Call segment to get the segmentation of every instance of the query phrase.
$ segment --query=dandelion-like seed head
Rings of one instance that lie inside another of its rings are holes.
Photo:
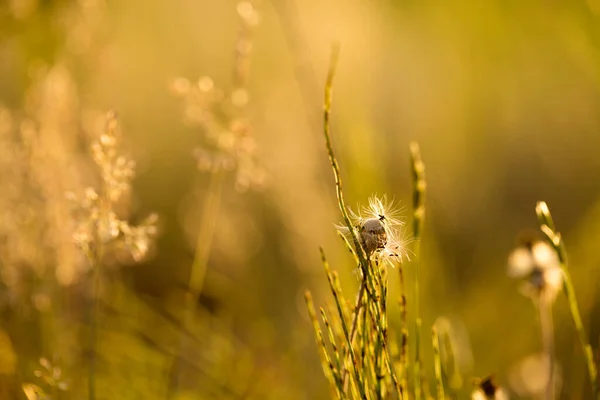
[[[403,226],[404,222],[399,219],[402,209],[394,207],[394,200],[388,202],[386,194],[380,200],[376,195],[369,198],[369,207],[363,207],[363,214],[370,219],[376,219],[388,226],[395,227]]]
[[[360,244],[369,257],[374,256],[379,260],[387,261],[394,265],[393,261],[399,262],[408,257],[407,249],[401,235],[400,229],[404,224],[399,218],[400,210],[393,207],[393,201],[388,202],[386,196],[379,198],[373,195],[369,200],[369,205],[364,207],[357,213],[350,211],[350,218],[354,229],[359,240]],[[347,235],[350,233],[346,226],[338,225],[336,227],[342,234]]]
[[[560,291],[563,283],[563,278],[559,260],[555,250],[550,245],[543,241],[535,239],[527,239],[510,254],[508,262],[508,274],[512,277],[524,280],[523,292],[528,296],[542,300],[552,302]]]

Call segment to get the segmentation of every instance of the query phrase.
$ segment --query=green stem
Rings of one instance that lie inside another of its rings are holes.
[[[190,271],[188,286],[188,291],[186,295],[183,321],[183,325],[185,329],[181,334],[180,357],[182,357],[185,351],[186,342],[186,335],[194,335],[194,329],[193,325],[197,304],[203,288],[214,234],[219,214],[223,187],[224,173],[222,168],[216,167],[211,175],[206,197],[201,215],[200,228],[198,235],[194,258]],[[178,387],[180,378],[178,373],[176,376]]]
[[[100,270],[102,250],[102,244],[99,237],[97,236],[93,251],[88,256],[92,270],[92,286],[91,288],[92,298],[89,316],[90,320],[90,352],[89,356],[90,358],[89,369],[88,396],[89,400],[96,400],[96,374],[97,362],[96,358],[97,348],[97,338],[99,311],[100,281]]]
[[[202,214],[201,225],[198,235],[195,254],[189,277],[189,284],[188,309],[194,310],[198,298],[202,291],[207,270],[208,262],[209,257],[220,208],[223,187],[224,173],[223,168],[219,168],[212,173]]]
[[[434,371],[436,380],[437,392],[437,396],[438,400],[445,400],[445,393],[443,381],[441,359],[439,337],[436,327],[434,326],[432,329],[432,342],[434,354]]]
[[[402,327],[401,331],[400,352],[400,363],[402,366],[402,373],[399,378],[400,382],[400,387],[403,394],[407,393],[408,386],[407,381],[408,364],[409,364],[407,353],[408,353],[408,330],[407,315],[406,298],[404,274],[402,265],[398,265],[399,275],[399,286],[400,296],[399,301],[401,320]]]
[[[600,389],[598,383],[598,376],[592,348],[588,341],[583,325],[575,296],[575,292],[571,282],[571,278],[566,269],[566,263],[563,268],[564,278],[564,289],[568,300],[571,313],[581,346],[584,352],[593,393],[595,400],[600,400]]]
[[[360,318],[362,306],[362,301],[365,291],[365,285],[363,280],[361,282],[355,305],[350,331],[350,341],[351,347],[354,343],[354,340],[356,336],[359,318]],[[347,380],[348,376],[346,368],[343,372],[342,380],[344,385],[344,389],[347,390],[348,386],[348,382]],[[349,348],[344,353],[343,358],[345,364],[349,356]]]
[[[545,396],[546,400],[555,400],[554,389],[554,333],[552,313],[551,303],[543,300],[538,303],[538,305],[540,316],[540,323],[541,327],[544,352],[548,360],[548,379]]]
[[[336,188],[336,194],[338,201],[338,205],[343,217],[345,223],[350,233],[363,273],[368,267],[368,263],[354,227],[351,221],[344,201],[340,168],[334,153],[331,141],[331,125],[330,121],[333,92],[333,80],[335,76],[338,59],[340,50],[339,45],[334,45],[332,50],[329,68],[325,86],[324,101],[324,132],[325,142],[334,175]]]
[[[331,360],[328,354],[323,335],[318,322],[311,293],[308,291],[305,292],[305,299],[308,311],[313,327],[317,344],[321,352],[321,361],[324,374],[330,382],[331,391],[337,395],[339,393],[339,389],[337,385],[337,380],[335,374],[335,369]]]
[[[582,322],[570,273],[568,266],[566,249],[561,234],[556,232],[554,222],[551,216],[548,206],[545,202],[538,202],[536,206],[536,213],[541,226],[540,229],[554,248],[557,253],[563,275],[563,286],[569,305],[570,310],[578,336],[580,344],[584,353],[593,394],[595,400],[600,400],[600,387],[598,384],[598,372],[594,357],[592,348],[589,342]]]
[[[413,182],[413,212],[414,266],[414,286],[415,320],[415,349],[414,372],[415,400],[420,400],[422,391],[421,382],[421,375],[420,364],[421,360],[420,349],[420,334],[422,322],[420,315],[419,267],[420,263],[420,244],[425,208],[424,202],[425,198],[426,183],[425,178],[425,168],[421,158],[420,149],[418,144],[414,142],[410,145],[411,157],[411,167]]]

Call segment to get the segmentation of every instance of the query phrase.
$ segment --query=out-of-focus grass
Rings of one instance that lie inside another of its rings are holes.
[[[600,143],[599,50],[598,6],[595,1],[563,3],[551,2],[392,2],[271,0],[259,5],[261,21],[255,32],[253,63],[248,88],[253,103],[249,111],[261,157],[270,174],[270,186],[263,191],[238,194],[231,185],[226,186],[199,307],[198,339],[185,374],[186,389],[206,388],[205,397],[233,397],[250,386],[255,398],[325,398],[327,394],[302,296],[308,286],[319,305],[327,294],[317,247],[327,247],[329,262],[339,270],[345,291],[359,286],[350,270],[352,262],[331,225],[338,220],[330,175],[320,133],[321,93],[331,40],[344,44],[336,85],[335,143],[347,188],[347,202],[353,206],[373,193],[386,193],[407,206],[410,202],[407,144],[417,139],[428,162],[428,216],[425,222],[420,275],[422,326],[429,326],[441,315],[465,325],[475,362],[464,371],[467,376],[482,376],[494,371],[499,381],[508,385],[513,366],[524,357],[542,349],[534,310],[505,273],[506,257],[519,230],[537,225],[531,209],[540,198],[548,201],[568,247],[572,277],[591,344],[597,349],[600,333],[597,244],[600,227],[597,150]],[[41,65],[64,68],[77,89],[69,118],[56,121],[57,138],[76,137],[67,148],[83,180],[93,175],[87,152],[88,136],[81,133],[81,109],[117,109],[125,132],[125,144],[139,164],[131,201],[132,219],[157,211],[163,228],[152,257],[141,265],[110,269],[111,286],[101,310],[98,398],[164,398],[173,356],[178,352],[182,300],[193,255],[208,176],[198,173],[191,150],[202,141],[199,131],[182,124],[180,103],[168,93],[168,84],[175,76],[199,77],[207,74],[228,90],[238,23],[235,2],[152,1],[86,2],[9,0],[0,4],[0,101],[19,122],[24,115],[42,123],[27,99]],[[86,390],[86,359],[78,340],[85,340],[85,305],[89,295],[83,281],[62,289],[49,314],[37,309],[30,295],[47,290],[44,274],[2,288],[2,330],[8,339],[0,341],[0,397],[11,398],[22,382],[32,382],[39,358],[56,356],[72,386],[63,398],[75,398]],[[589,390],[566,302],[559,299],[555,308],[556,359],[561,363],[563,397],[586,398]],[[18,165],[2,163],[0,218],[19,214],[17,204],[49,204],[49,194],[38,191],[10,192]],[[17,240],[44,231],[45,217],[25,231],[0,230],[0,270],[14,267],[5,256]],[[38,262],[48,274],[56,268],[55,243],[44,243]],[[230,367],[226,354],[241,351],[248,356],[241,366]],[[66,187],[72,183],[55,174],[49,187]],[[424,339],[423,358],[432,359],[431,345]],[[397,282],[391,279],[390,296],[397,299]],[[209,375],[215,365],[226,371],[216,377]],[[30,10],[15,12],[13,6],[31,4]],[[48,346],[47,331],[53,331],[53,346]],[[390,317],[390,329],[400,322]]]

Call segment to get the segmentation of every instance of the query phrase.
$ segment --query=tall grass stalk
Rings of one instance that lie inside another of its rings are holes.
[[[414,380],[414,384],[415,400],[421,400],[421,373],[420,334],[422,322],[420,315],[419,304],[419,299],[420,295],[419,284],[420,246],[420,242],[425,211],[425,194],[426,190],[425,169],[421,156],[419,145],[415,141],[410,145],[411,159],[411,166],[413,185],[413,216],[414,264],[414,296],[415,328],[414,332],[415,336]]]
[[[197,239],[195,253],[190,272],[188,285],[189,291],[187,298],[187,310],[191,310],[192,315],[195,309],[198,299],[202,291],[206,275],[209,257],[220,208],[223,188],[224,172],[223,168],[217,168],[211,175],[206,198],[201,216],[201,224]]]
[[[434,325],[432,328],[432,341],[434,356],[434,371],[435,375],[437,392],[437,396],[438,400],[445,400],[445,393],[443,380],[440,347],[439,337],[437,329]]]
[[[536,212],[542,233],[543,233],[554,248],[558,255],[563,276],[563,288],[568,301],[570,310],[578,336],[580,344],[584,353],[593,394],[595,400],[600,400],[600,388],[598,384],[598,372],[592,348],[588,340],[581,318],[570,273],[568,266],[566,250],[562,236],[556,229],[548,207],[545,202],[538,202],[536,206]]]
[[[96,379],[97,367],[96,362],[99,309],[100,281],[101,256],[102,254],[101,241],[97,240],[93,249],[86,254],[91,267],[92,276],[91,283],[91,295],[92,297],[89,310],[89,346],[90,350],[89,357],[88,380],[88,396],[89,400],[96,400]]]
[[[400,376],[399,376],[401,392],[407,394],[408,388],[408,377],[407,377],[409,368],[408,345],[409,336],[407,316],[407,304],[403,266],[399,265],[398,267],[399,271],[399,286],[400,296],[398,301],[400,309],[400,314],[402,327],[400,337],[400,349],[399,360],[402,368]]]
[[[316,313],[309,293],[307,297],[307,304],[315,332],[317,343],[321,350],[323,367],[334,392],[341,398],[346,398],[350,394],[355,394],[364,399],[403,398],[403,389],[395,371],[388,344],[387,299],[387,268],[373,248],[369,249],[365,237],[365,225],[358,228],[352,223],[349,212],[344,202],[339,166],[332,147],[330,133],[330,121],[332,98],[332,85],[339,53],[339,46],[334,46],[325,88],[324,105],[324,133],[326,146],[334,174],[338,203],[349,237],[344,239],[345,244],[357,262],[361,278],[355,304],[348,314],[348,305],[342,293],[336,272],[332,272],[321,248],[322,261],[335,302],[343,336],[343,346],[338,346],[331,321],[322,309],[321,313],[323,321],[329,333],[330,344],[334,355],[330,356],[316,317]],[[382,223],[385,217],[381,214],[377,223]]]
[[[543,345],[544,352],[548,361],[548,380],[546,390],[546,400],[552,400],[556,397],[554,393],[555,389],[554,365],[555,363],[554,348],[554,330],[552,312],[552,303],[545,301],[539,301],[538,305],[540,316],[540,321]]]
[[[340,395],[340,388],[338,384],[337,374],[328,353],[321,329],[317,318],[311,293],[307,290],[305,293],[305,299],[310,317],[317,340],[317,344],[320,350],[323,372],[330,382],[332,393],[336,394],[339,399]]]
[[[321,249],[321,255],[322,261],[335,302],[345,339],[346,343],[346,350],[350,357],[350,367],[348,367],[346,360],[346,352],[343,353],[342,358],[344,364],[343,368],[345,373],[351,368],[356,380],[356,386],[361,395],[361,398],[366,398],[364,380],[361,376],[358,367],[359,364],[356,355],[354,351],[347,324],[347,315],[345,311],[345,302],[336,272],[332,273],[330,269],[329,264],[326,259],[323,249]],[[342,377],[339,382],[339,389],[341,393],[345,393],[348,389],[347,385],[344,382],[344,378]]]
[[[181,333],[180,346],[180,358],[184,355],[186,350],[185,347],[189,342],[188,335],[193,335],[195,331],[194,324],[198,301],[204,285],[212,243],[220,209],[224,177],[224,170],[217,166],[210,176],[210,180],[205,201],[201,215],[201,223],[196,242],[196,247],[193,262],[190,269],[188,284],[188,290],[186,294],[184,307],[183,326],[184,328]],[[177,374],[176,377],[177,386],[180,386],[181,375]]]
[[[361,279],[359,290],[356,298],[350,331],[350,344],[354,346],[355,339],[358,331],[359,319],[366,316],[364,301],[364,297],[366,290],[366,283]],[[360,263],[357,254],[345,235],[341,234],[338,230],[338,233],[342,240],[360,268]],[[348,371],[346,368],[343,372],[342,379],[345,391],[348,389]],[[349,361],[350,354],[347,350],[342,358]],[[364,323],[363,326],[367,326]]]
[[[334,175],[338,205],[343,217],[345,223],[350,233],[358,260],[364,277],[366,276],[367,264],[367,260],[349,216],[349,214],[344,200],[341,175],[338,163],[333,150],[330,133],[331,131],[331,124],[330,120],[333,95],[333,81],[335,76],[340,50],[339,44],[335,44],[332,49],[330,60],[330,64],[327,75],[324,93],[324,111],[323,118],[324,124],[323,129],[326,147]],[[352,342],[354,334],[351,336],[346,327],[344,327],[348,346],[348,350],[353,360],[352,362],[356,365],[356,361],[353,355],[353,347]],[[360,305],[362,298],[364,289],[360,288],[357,300],[357,304]],[[359,388],[364,398],[364,387],[359,383]],[[352,327],[355,327],[357,322],[353,321]],[[358,315],[356,315],[356,321],[358,320]],[[354,333],[357,329],[353,328]],[[362,382],[362,379],[357,382]]]
[[[339,44],[334,44],[330,59],[330,66],[328,72],[325,86],[324,101],[324,134],[326,147],[335,178],[336,194],[339,208],[342,214],[344,221],[350,233],[356,253],[362,269],[367,269],[368,267],[366,256],[363,250],[349,216],[348,210],[345,204],[342,187],[342,180],[339,165],[334,153],[331,141],[331,123],[330,123],[333,92],[333,80],[335,76],[340,50]]]

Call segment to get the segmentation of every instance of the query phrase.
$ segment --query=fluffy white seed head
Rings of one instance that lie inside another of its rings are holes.
[[[377,261],[385,261],[389,263],[393,266],[394,262],[399,262],[408,257],[408,251],[400,229],[404,224],[399,218],[399,210],[393,207],[393,202],[388,202],[386,196],[379,198],[374,196],[369,199],[369,206],[364,206],[358,214],[350,210],[350,216],[352,224],[361,246],[369,257],[376,257]],[[337,229],[347,237],[350,233],[346,226],[336,225]]]

